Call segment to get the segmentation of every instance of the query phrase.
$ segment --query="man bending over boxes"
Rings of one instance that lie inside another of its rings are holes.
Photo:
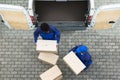
[[[46,23],[42,23],[41,26],[36,29],[34,33],[34,42],[36,43],[38,39],[39,35],[41,36],[43,40],[57,40],[57,44],[59,44],[60,40],[60,34],[61,34],[59,30],[57,29],[52,25],[50,25]]]
[[[77,56],[83,63],[86,67],[84,70],[85,72],[86,68],[87,70],[89,66],[92,65],[92,58],[88,51],[88,48],[84,45],[79,45],[74,47],[68,52],[73,51]]]

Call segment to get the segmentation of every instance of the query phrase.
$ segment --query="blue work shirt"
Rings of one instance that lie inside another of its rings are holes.
[[[40,28],[40,27],[37,28],[34,33],[34,42],[36,43],[39,36],[43,37],[42,38],[42,39],[47,40],[57,40],[57,43],[61,42],[60,41],[60,31],[57,29],[52,25],[50,25],[50,29],[48,33],[47,32],[43,32]]]
[[[74,53],[75,51],[75,53],[77,56],[83,63],[86,67],[84,70],[88,69],[88,68],[92,63],[92,58],[90,54],[88,52],[88,48],[84,45],[81,45],[77,46],[71,49]]]

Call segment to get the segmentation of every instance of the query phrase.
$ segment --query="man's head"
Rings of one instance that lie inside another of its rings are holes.
[[[46,23],[42,23],[40,27],[40,29],[44,32],[48,32],[50,29],[49,25]]]
[[[79,53],[84,53],[88,52],[88,50],[87,46],[83,45],[82,45],[75,50]]]

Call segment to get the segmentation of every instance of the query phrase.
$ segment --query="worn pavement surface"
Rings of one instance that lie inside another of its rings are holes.
[[[113,28],[109,30],[94,31],[92,28],[88,29],[77,29],[80,27],[75,27],[71,29],[69,26],[66,26],[66,28],[69,28],[68,30],[63,28],[64,29],[60,29],[61,31],[61,43],[59,46],[59,55],[60,57],[57,63],[63,74],[63,80],[120,80],[120,35],[120,24],[115,24],[117,25]],[[42,73],[48,69],[52,67],[52,66],[42,62],[43,61],[38,60],[38,51],[37,53],[35,49],[35,45],[33,42],[33,34],[34,30],[25,30],[27,31],[19,30],[10,30],[2,24],[0,24],[0,80],[41,80],[39,76]],[[79,44],[83,44],[88,46],[89,47],[89,51],[92,56],[93,60],[93,65],[85,72],[80,73],[77,77],[71,70],[70,70],[68,66],[64,63],[62,58],[67,54],[68,50]]]

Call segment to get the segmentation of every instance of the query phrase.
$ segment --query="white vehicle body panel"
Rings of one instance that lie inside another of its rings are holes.
[[[95,0],[89,0],[89,6],[90,4],[89,8],[90,7],[89,15],[93,15],[95,10],[94,1]]]
[[[29,0],[28,7],[28,11],[30,15],[30,16],[34,16],[34,0]]]

